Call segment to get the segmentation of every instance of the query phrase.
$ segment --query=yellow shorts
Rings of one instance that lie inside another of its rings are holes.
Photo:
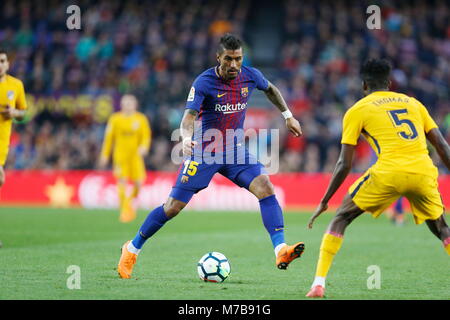
[[[381,172],[370,169],[365,173],[349,188],[349,193],[352,198],[354,203],[361,209],[370,212],[376,218],[401,196],[405,196],[409,201],[414,218],[416,224],[420,224],[427,220],[434,220],[440,217],[444,213],[444,208],[438,188],[437,178],[418,174],[399,172]]]
[[[114,161],[113,168],[113,172],[114,176],[118,179],[125,179],[130,180],[134,182],[143,182],[146,178],[146,173],[144,161],[142,157],[136,157],[126,161]]]

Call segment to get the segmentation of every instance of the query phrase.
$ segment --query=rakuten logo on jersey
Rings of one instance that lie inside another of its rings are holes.
[[[218,104],[215,105],[215,111],[218,112],[223,112],[224,114],[228,114],[237,112],[241,111],[245,109],[247,105],[247,103],[243,103],[231,104],[227,103],[226,105],[222,105]]]

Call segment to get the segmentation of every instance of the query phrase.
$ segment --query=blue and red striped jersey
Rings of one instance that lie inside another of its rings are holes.
[[[226,130],[229,129],[235,130],[243,128],[248,101],[254,89],[256,88],[264,91],[268,89],[269,82],[258,69],[250,67],[242,66],[238,76],[234,79],[230,80],[226,80],[219,75],[217,66],[205,71],[196,78],[191,88],[186,105],[186,109],[192,109],[199,112],[198,118],[201,122],[201,129],[202,133],[199,137],[198,131],[194,133],[194,139],[203,138],[208,129],[212,129],[218,130],[222,133],[224,145],[229,146],[232,141],[226,141]],[[202,146],[205,147],[208,139],[204,138]]]

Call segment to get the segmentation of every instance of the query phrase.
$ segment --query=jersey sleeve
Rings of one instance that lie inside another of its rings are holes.
[[[261,71],[255,68],[249,68],[251,69],[253,74],[254,80],[256,83],[256,88],[260,90],[266,91],[267,90],[269,86],[269,82],[268,81],[264,76]]]
[[[105,130],[105,134],[101,152],[101,157],[105,158],[109,158],[111,151],[113,142],[114,128],[114,116],[111,116],[108,122]]]
[[[343,120],[343,130],[341,142],[342,144],[357,145],[358,140],[360,135],[363,128],[363,120],[360,113],[357,109],[351,108],[345,113]]]
[[[428,111],[424,105],[418,101],[419,100],[414,99],[419,106],[419,109],[422,120],[425,133],[428,133],[431,129],[438,128],[438,126],[430,115]]]
[[[25,95],[24,85],[23,85],[22,81],[19,81],[18,86],[18,93],[16,101],[16,109],[22,110],[26,110],[27,109],[27,105]]]
[[[202,78],[198,77],[194,82],[190,90],[185,108],[188,109],[192,109],[198,111],[196,112],[200,112],[200,108],[205,98],[206,94],[205,95],[206,89],[204,82],[203,84]]]

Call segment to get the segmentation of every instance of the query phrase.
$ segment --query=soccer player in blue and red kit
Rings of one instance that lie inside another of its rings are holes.
[[[293,260],[301,256],[304,250],[303,241],[292,245],[286,245],[284,237],[284,226],[282,210],[276,198],[273,187],[263,165],[256,160],[246,149],[242,132],[248,101],[253,90],[256,89],[264,91],[269,100],[279,109],[286,120],[286,126],[291,133],[298,137],[302,135],[300,124],[291,114],[279,90],[265,78],[258,69],[242,66],[243,54],[241,41],[233,35],[227,33],[220,40],[217,52],[218,66],[208,69],[198,76],[194,82],[187,99],[186,109],[180,127],[183,140],[183,153],[185,160],[172,191],[164,204],[151,211],[133,240],[126,242],[122,247],[122,252],[118,266],[118,273],[121,278],[130,278],[138,255],[144,243],[151,237],[168,221],[177,215],[187,204],[195,193],[207,187],[214,174],[218,172],[239,186],[247,189],[257,197],[259,201],[263,224],[270,236],[276,256],[276,264],[279,269],[286,269]],[[197,117],[201,124],[198,128],[194,125]]]

